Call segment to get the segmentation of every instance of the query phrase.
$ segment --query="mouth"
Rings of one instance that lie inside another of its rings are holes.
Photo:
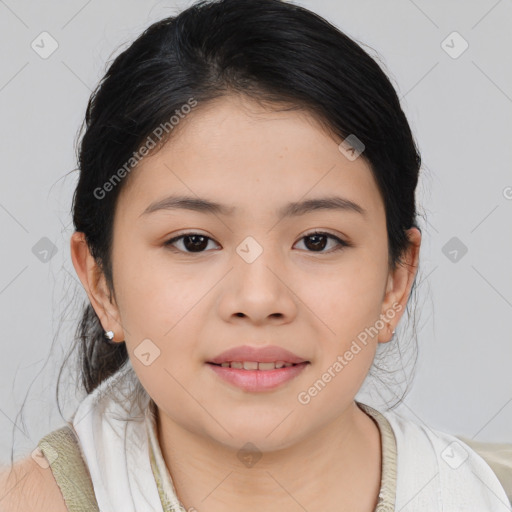
[[[226,368],[249,370],[271,371],[277,369],[286,368],[303,364],[308,364],[311,362],[306,361],[299,363],[292,363],[283,361],[267,362],[245,361],[242,362],[238,361],[227,362],[219,363],[207,362],[210,364],[221,367]]]
[[[249,393],[256,393],[275,390],[298,376],[311,364],[308,360],[298,363],[293,363],[281,361],[268,362],[248,361],[226,361],[222,363],[207,362],[207,364],[220,379],[237,388]]]

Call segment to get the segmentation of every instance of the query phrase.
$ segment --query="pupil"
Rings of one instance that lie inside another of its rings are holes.
[[[311,235],[307,237],[306,236],[306,240],[310,239],[316,240],[313,244],[309,244],[310,245],[314,248],[321,250],[323,250],[325,247],[326,236],[324,235]],[[323,244],[322,242],[318,243],[318,239],[323,239]],[[309,248],[308,244],[306,241],[306,246]]]
[[[187,249],[188,250],[192,252],[196,251],[200,251],[206,248],[207,244],[207,239],[205,236],[195,235],[191,235],[193,236],[188,236],[184,238],[184,244]],[[186,242],[191,240],[195,240],[196,242],[196,243],[189,244]],[[198,244],[197,242],[198,240],[199,242]]]

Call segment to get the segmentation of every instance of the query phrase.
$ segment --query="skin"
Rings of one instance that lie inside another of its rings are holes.
[[[379,431],[374,421],[353,402],[372,364],[377,344],[388,342],[405,309],[418,264],[421,234],[415,227],[408,231],[411,247],[403,257],[407,264],[390,271],[384,205],[368,164],[360,157],[351,162],[338,148],[341,139],[327,132],[312,116],[302,111],[272,112],[247,99],[231,95],[192,111],[160,152],[145,158],[131,174],[119,197],[114,221],[113,268],[115,297],[110,301],[105,281],[79,232],[71,238],[72,261],[104,329],[115,331],[114,341],[125,342],[134,368],[143,386],[158,406],[158,436],[163,455],[182,504],[200,511],[251,510],[333,510],[373,511],[380,486],[381,445]],[[247,392],[222,381],[205,362],[227,349],[244,344],[259,346],[276,343],[311,362],[299,376],[271,392]],[[297,394],[308,389],[349,347],[358,334],[392,309],[397,313],[306,406],[298,402]],[[336,194],[352,200],[367,210],[366,216],[351,211],[321,210],[279,221],[275,212],[286,203]],[[163,210],[141,216],[150,203],[176,193],[206,198],[238,208],[235,216],[180,210]],[[202,252],[189,252],[192,242],[182,239],[174,243],[174,250],[164,242],[185,232],[199,233],[210,238]],[[247,236],[253,237],[264,250],[254,262],[248,264],[235,250]],[[318,249],[305,236],[317,228],[354,244],[335,252],[336,241],[328,237]],[[147,367],[133,351],[148,337],[161,354]],[[256,445],[262,457],[253,467],[245,467],[236,454],[248,441]]]

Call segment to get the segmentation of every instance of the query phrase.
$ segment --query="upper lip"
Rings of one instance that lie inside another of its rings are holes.
[[[286,363],[290,363],[297,364],[308,361],[287,350],[275,345],[270,345],[263,347],[254,347],[246,345],[228,349],[209,361],[208,362],[216,364],[221,364],[225,362],[250,362],[273,362],[282,361]]]

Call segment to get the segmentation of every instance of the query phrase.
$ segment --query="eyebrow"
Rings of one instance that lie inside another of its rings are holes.
[[[208,214],[218,214],[226,216],[233,216],[237,211],[236,207],[232,207],[202,198],[187,196],[170,196],[152,203],[142,212],[140,216],[147,215],[157,211],[183,209]],[[364,216],[367,216],[367,211],[358,204],[348,199],[337,196],[330,196],[295,202],[291,202],[280,208],[277,213],[279,219],[304,215],[319,210],[338,210],[358,213]]]

